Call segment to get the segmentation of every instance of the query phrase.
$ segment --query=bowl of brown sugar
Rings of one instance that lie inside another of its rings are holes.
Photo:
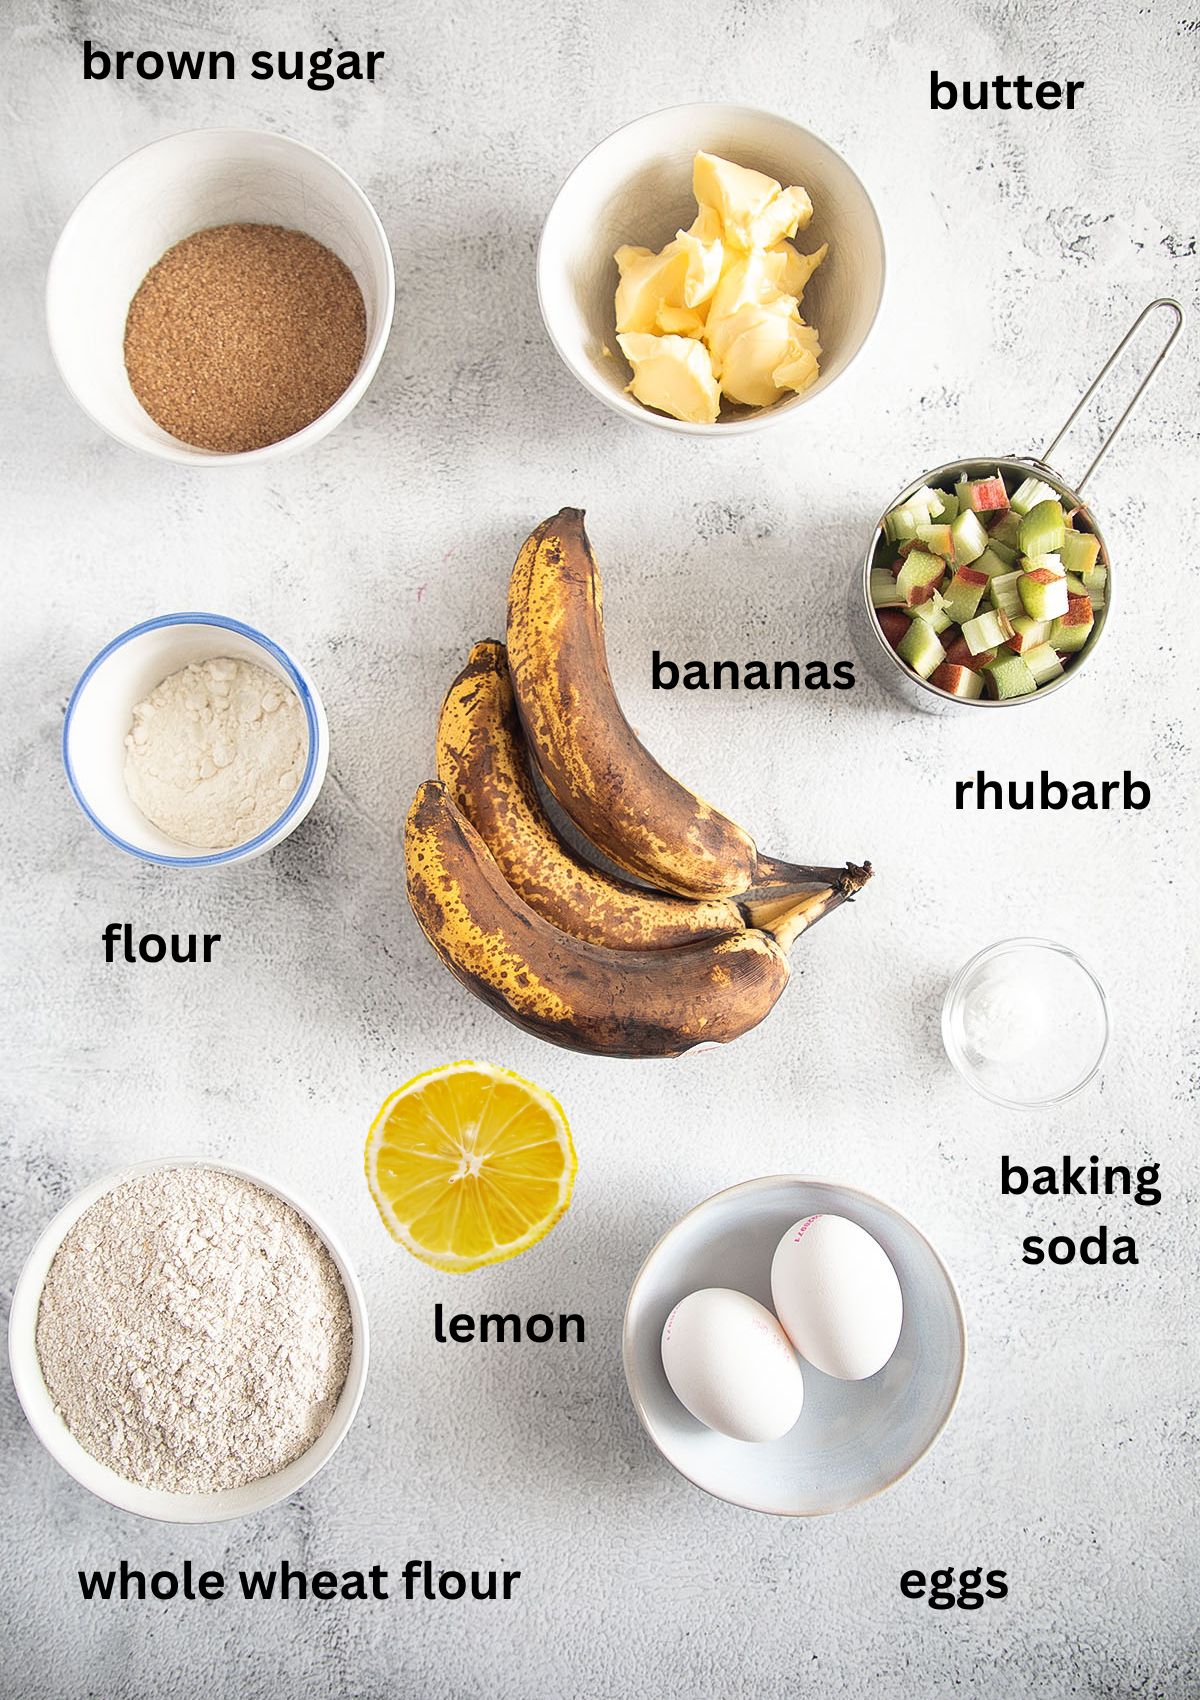
[[[150,144],[117,164],[88,191],[69,219],[54,250],[47,281],[47,321],[51,348],[63,379],[85,412],[118,441],[163,458],[197,466],[293,453],[320,439],[347,417],[369,387],[386,345],[394,309],[394,264],[383,228],[367,197],[348,175],[317,150],[287,137],[249,130],[217,129],[181,133]]]

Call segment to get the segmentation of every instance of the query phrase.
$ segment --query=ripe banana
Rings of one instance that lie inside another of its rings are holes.
[[[703,1042],[728,1042],[758,1024],[777,1001],[790,975],[786,956],[772,937],[753,929],[661,951],[608,950],[571,936],[541,918],[509,886],[482,838],[454,805],[442,784],[430,780],[419,788],[408,815],[405,844],[409,899],[417,920],[443,963],[465,986],[523,1029],[567,1048],[598,1055],[624,1057],[675,1056]]]
[[[437,731],[437,775],[457,807],[479,833],[509,884],[544,920],[589,943],[619,950],[648,950],[669,948],[706,938],[741,932],[745,920],[737,905],[728,899],[690,900],[640,889],[608,875],[579,858],[558,835],[537,794],[515,705],[504,645],[488,641],[477,643],[444,700]]]
[[[606,661],[600,584],[580,509],[564,509],[536,529],[519,552],[510,583],[507,627],[509,660],[521,718],[539,769],[553,797],[580,830],[618,866],[657,887],[694,898],[732,897],[754,886],[757,852],[749,835],[669,775],[642,745],[620,709]]]

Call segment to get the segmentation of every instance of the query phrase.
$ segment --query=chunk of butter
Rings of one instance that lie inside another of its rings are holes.
[[[721,218],[725,240],[744,249],[754,246],[753,227],[780,193],[780,184],[766,175],[704,152],[698,152],[693,163],[693,191],[699,206],[713,209]]]
[[[637,400],[682,421],[694,423],[714,423],[718,416],[721,399],[708,351],[701,341],[682,335],[623,334],[617,338],[621,350],[633,370],[633,379],[627,387]]]
[[[652,332],[655,328],[657,317],[664,304],[682,307],[687,267],[687,255],[669,248],[657,255],[647,248],[624,246],[615,255],[620,273],[620,281],[616,294],[616,326],[618,333]]]
[[[784,189],[775,179],[703,151],[693,161],[693,186],[698,206],[697,218],[658,253],[643,247],[623,247],[615,254],[621,277],[615,298],[618,341],[635,374],[627,390],[644,404],[690,422],[716,422],[722,397],[745,406],[769,406],[788,390],[803,391],[819,378],[820,343],[816,332],[800,319],[799,304],[812,274],[827,256],[827,244],[809,256],[799,253],[789,240],[813,218],[812,200],[801,186]]]

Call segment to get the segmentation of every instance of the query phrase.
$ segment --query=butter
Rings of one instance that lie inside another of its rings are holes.
[[[827,254],[827,244],[810,255],[801,254],[790,241],[813,217],[812,201],[801,186],[784,188],[773,178],[701,151],[693,162],[693,186],[698,206],[697,218],[658,254],[644,247],[621,247],[615,255],[620,275],[615,301],[618,343],[634,374],[627,390],[645,405],[692,423],[715,423],[723,397],[742,406],[768,407],[789,390],[800,392],[817,382],[821,347],[816,331],[801,320],[799,309],[806,285]]]
[[[693,191],[699,207],[713,209],[721,219],[725,240],[746,250],[754,245],[753,227],[780,193],[780,184],[764,174],[737,165],[708,153],[700,152],[695,157],[693,165]]]
[[[620,273],[620,281],[616,294],[616,326],[618,333],[653,332],[660,309],[665,305],[683,306],[688,259],[685,253],[667,248],[657,255],[647,248],[625,246],[617,250],[616,259]]]
[[[686,422],[711,424],[716,422],[720,407],[720,391],[714,378],[710,356],[703,343],[691,337],[676,335],[627,334],[617,336],[618,343],[634,374],[628,390],[642,403]]]

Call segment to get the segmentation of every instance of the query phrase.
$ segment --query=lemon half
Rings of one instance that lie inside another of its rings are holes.
[[[537,1085],[495,1065],[464,1060],[420,1074],[386,1099],[369,1132],[365,1154],[366,1175],[374,1200],[389,1231],[411,1254],[441,1271],[464,1272],[515,1257],[546,1236],[569,1207],[578,1162],[567,1122],[558,1101]]]

